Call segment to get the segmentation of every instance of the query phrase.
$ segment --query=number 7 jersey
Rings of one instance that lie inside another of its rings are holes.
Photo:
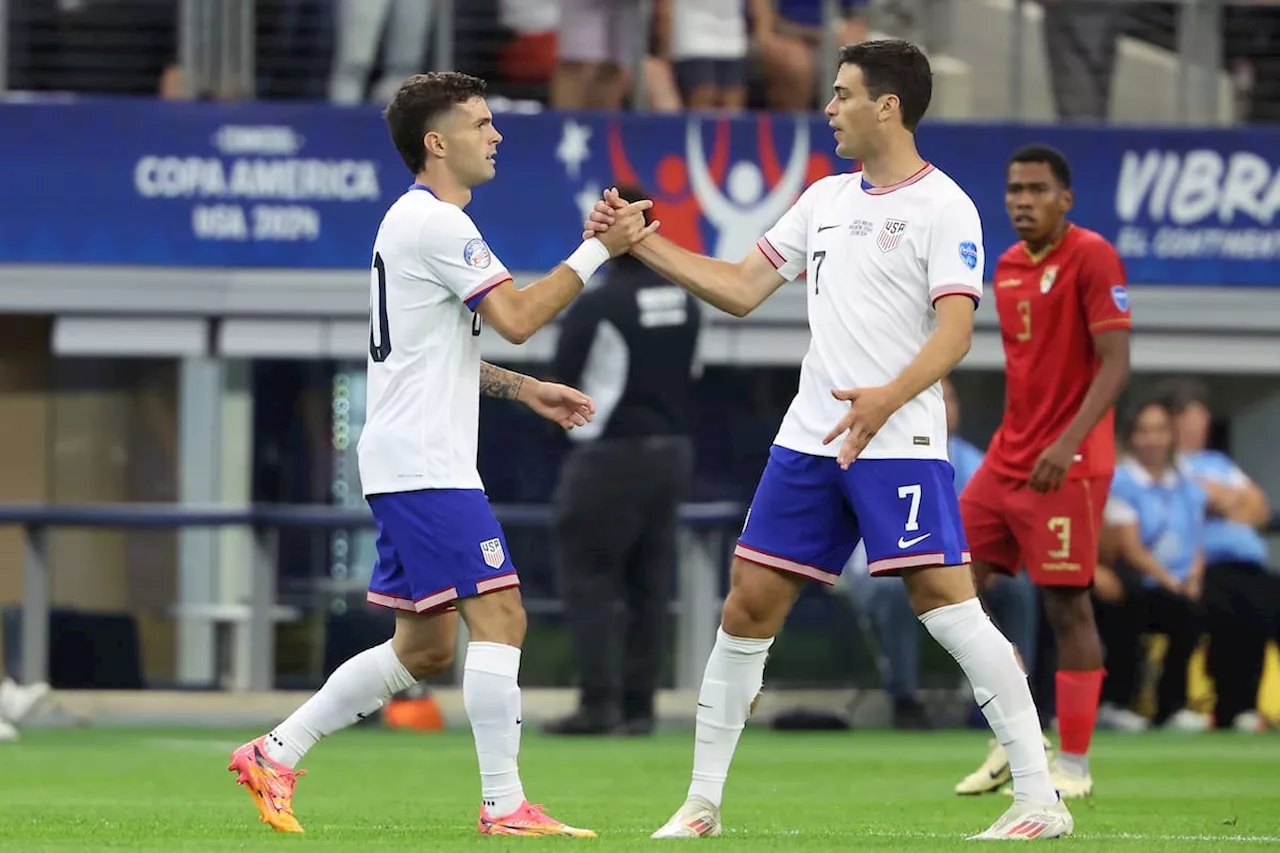
[[[865,183],[861,172],[827,177],[814,183],[756,245],[788,282],[805,273],[811,340],[802,362],[798,390],[774,442],[786,448],[817,456],[836,456],[841,442],[823,445],[823,438],[847,412],[850,404],[834,399],[831,390],[882,386],[893,382],[918,356],[937,327],[936,301],[957,294],[979,301],[982,295],[984,266],[981,222],[973,202],[951,178],[928,164],[915,175],[895,185],[876,188]],[[892,414],[858,458],[947,459],[947,427],[941,385],[936,383]]]
[[[359,471],[364,495],[431,489],[483,489],[476,465],[479,409],[480,319],[474,312],[487,292],[513,278],[481,237],[470,217],[457,206],[437,199],[427,188],[416,184],[388,209],[377,232],[370,274],[370,328],[365,423],[358,444]]]

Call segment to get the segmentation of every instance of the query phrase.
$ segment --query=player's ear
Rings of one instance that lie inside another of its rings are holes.
[[[901,110],[900,98],[895,94],[890,93],[881,97],[879,103],[879,112],[878,116],[881,121],[887,121],[897,112]]]
[[[436,157],[440,157],[444,156],[445,148],[444,140],[442,134],[437,131],[433,130],[424,134],[423,141],[423,145],[426,152],[431,155]]]
[[[1072,188],[1065,188],[1062,193],[1062,203],[1064,207],[1064,213],[1070,211],[1074,205],[1074,193]]]

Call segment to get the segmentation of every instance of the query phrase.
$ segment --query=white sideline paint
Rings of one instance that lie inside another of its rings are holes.
[[[1076,832],[1070,837],[1087,841],[1134,841],[1208,843],[1280,843],[1280,835],[1254,835],[1234,834],[1230,835],[1192,834],[1102,833]],[[879,838],[926,840],[963,840],[967,834],[901,830],[839,831],[788,830],[766,831],[725,828],[725,836],[760,837],[792,837],[806,835],[853,837],[860,835]]]

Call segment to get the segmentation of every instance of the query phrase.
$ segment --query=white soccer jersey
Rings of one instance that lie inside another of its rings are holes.
[[[980,218],[973,202],[951,178],[929,164],[912,178],[890,187],[874,188],[864,185],[861,172],[828,177],[814,183],[757,245],[787,281],[805,272],[811,343],[802,363],[798,390],[774,442],[802,453],[835,457],[841,441],[824,446],[821,441],[847,412],[849,403],[833,399],[832,390],[879,386],[892,382],[917,356],[937,326],[934,300],[955,293],[981,298],[984,264]],[[895,412],[861,454],[861,458],[906,458],[947,459],[947,423],[941,386],[935,384]]]
[[[458,207],[436,198],[429,190],[416,185],[393,204],[383,218],[375,242],[370,288],[370,351],[368,363],[366,421],[357,447],[361,482],[364,495],[438,488],[484,488],[476,468],[480,370],[479,319],[472,311],[487,292],[512,277],[486,245],[470,217]]]

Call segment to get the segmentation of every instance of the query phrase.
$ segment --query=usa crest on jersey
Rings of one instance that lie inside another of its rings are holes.
[[[501,567],[505,560],[505,555],[501,540],[497,538],[494,538],[480,543],[480,547],[485,564],[495,569]]]
[[[876,241],[878,248],[884,253],[890,252],[899,245],[907,228],[907,222],[895,219],[887,219]]]

